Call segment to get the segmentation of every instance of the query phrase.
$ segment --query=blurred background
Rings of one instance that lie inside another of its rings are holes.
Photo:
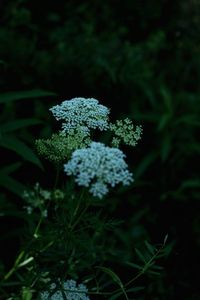
[[[145,239],[158,244],[168,233],[169,255],[163,263],[164,269],[161,276],[145,281],[146,287],[145,295],[138,296],[139,300],[149,299],[158,300],[199,300],[200,230],[200,184],[198,158],[200,151],[199,137],[200,91],[200,2],[196,0],[171,1],[163,0],[118,1],[118,0],[96,1],[62,0],[56,1],[0,0],[0,79],[1,129],[0,144],[2,152],[0,177],[1,193],[1,223],[2,261],[0,269],[7,270],[12,263],[19,247],[24,225],[22,216],[20,195],[25,187],[38,181],[50,186],[52,174],[43,173],[41,164],[35,154],[34,145],[36,138],[47,137],[55,130],[57,125],[48,110],[51,106],[64,100],[76,97],[96,98],[103,104],[111,108],[112,119],[130,117],[137,124],[142,124],[144,133],[142,139],[134,150],[127,149],[130,168],[134,174],[135,181],[131,189],[119,195],[117,206],[112,212],[115,216],[126,220],[122,227],[123,242],[129,247],[140,246]]]

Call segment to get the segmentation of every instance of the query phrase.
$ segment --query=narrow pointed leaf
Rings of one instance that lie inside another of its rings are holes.
[[[130,266],[139,270],[143,269],[142,268],[140,265],[130,262],[126,262],[126,264]]]
[[[13,131],[26,127],[39,124],[41,123],[41,121],[36,119],[32,119],[28,118],[30,119],[21,119],[9,122],[6,123],[1,125],[1,131],[2,133],[7,132]]]
[[[7,175],[11,173],[17,171],[15,170],[19,169],[22,164],[23,163],[17,162],[12,164],[11,164],[1,168],[1,172],[6,174]]]
[[[145,289],[145,287],[139,286],[138,287],[134,287],[127,289],[127,292],[135,292],[140,291]]]
[[[155,249],[152,245],[147,242],[149,241],[146,241],[144,242],[147,248],[152,255],[154,255],[155,251]]]
[[[154,271],[152,270],[148,270],[148,273],[154,275],[160,275],[160,272]]]
[[[142,253],[140,251],[140,249],[139,251],[136,247],[135,250],[135,251],[137,255],[140,259],[142,261],[145,263],[146,263],[146,259]]]
[[[11,135],[7,136],[3,136],[1,140],[0,141],[0,145],[15,152],[25,159],[25,160],[29,161],[43,169],[42,165],[40,161],[31,148],[30,148],[23,142],[15,137]]]
[[[122,288],[123,288],[123,284],[117,274],[116,274],[111,270],[109,268],[103,267],[96,267],[99,269],[108,274],[113,280],[115,282]]]
[[[19,196],[21,196],[23,192],[26,188],[26,186],[14,179],[7,175],[7,174],[0,172],[0,185],[16,194]]]
[[[110,299],[108,300],[112,300],[121,299],[121,297],[123,293],[123,291],[121,291],[115,294],[108,298]]]
[[[137,168],[135,169],[134,173],[134,177],[137,178],[141,176],[146,170],[155,160],[157,156],[157,154],[154,150],[154,152],[149,153],[139,164]]]
[[[163,241],[164,245],[165,245],[167,241],[168,237],[168,235],[167,233],[164,239],[164,243]]]
[[[18,100],[25,99],[36,98],[50,96],[55,96],[56,94],[52,92],[42,90],[38,89],[33,89],[35,90],[19,91],[10,92],[2,93],[0,95],[0,103],[6,103]]]

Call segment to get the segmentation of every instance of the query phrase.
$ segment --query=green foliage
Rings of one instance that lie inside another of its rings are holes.
[[[21,165],[20,163],[15,163],[11,165],[7,165],[7,166],[2,168],[0,172],[0,185],[6,188],[16,194],[20,196],[22,196],[21,195],[25,188],[25,185],[24,185],[15,179],[10,176],[10,174],[18,169]]]
[[[7,103],[15,101],[24,99],[29,100],[27,99],[35,98],[51,96],[55,96],[55,93],[51,92],[43,91],[45,90],[30,90],[26,91],[19,91],[11,92],[1,93],[0,96],[0,103],[4,103],[7,104]]]
[[[28,147],[23,142],[16,138],[12,135],[11,134],[7,135],[2,134],[1,141],[0,145],[3,147],[8,149],[14,151],[25,159],[41,167],[43,166],[40,163],[40,162],[37,157],[32,150]]]
[[[199,202],[200,190],[198,160],[200,149],[198,137],[200,108],[199,95],[200,67],[199,48],[200,22],[198,1],[145,1],[141,3],[137,1],[116,2],[109,0],[105,2],[98,0],[94,2],[69,1],[49,2],[40,7],[33,1],[13,0],[0,3],[1,18],[0,37],[0,76],[1,130],[5,132],[0,136],[2,155],[0,182],[2,189],[1,199],[2,223],[6,215],[30,221],[30,216],[18,206],[19,197],[26,188],[25,183],[33,180],[51,182],[52,170],[46,175],[40,172],[38,159],[33,150],[36,135],[44,144],[53,132],[46,112],[50,105],[52,94],[43,101],[43,89],[56,91],[61,97],[68,99],[78,94],[97,97],[114,110],[117,119],[122,119],[126,113],[144,128],[143,141],[130,158],[135,180],[134,187],[125,191],[121,188],[117,198],[114,194],[107,206],[108,215],[117,219],[125,218],[126,222],[114,230],[119,243],[112,251],[119,254],[120,259],[135,263],[130,258],[135,247],[143,254],[143,240],[159,240],[163,232],[168,232],[175,245],[175,249],[162,274],[152,281],[145,281],[145,292],[138,290],[138,299],[199,299],[197,265],[199,257],[199,223]],[[24,236],[24,230],[6,219],[1,228],[9,229],[5,240],[5,229],[2,229],[2,242],[6,242],[16,236]],[[111,267],[123,282],[128,270],[120,272]],[[8,283],[15,289],[19,283],[19,279],[10,278]],[[7,295],[4,288],[0,292],[5,298],[17,299],[16,295]],[[30,270],[26,289],[35,294],[29,286],[32,276]],[[38,275],[43,283],[49,276]],[[120,290],[119,295],[115,294],[112,299],[123,297]],[[16,248],[15,243],[12,248],[16,256]],[[29,169],[23,173],[28,163]],[[13,141],[17,142],[16,150]],[[13,260],[10,254],[10,265]],[[25,152],[20,151],[22,145]],[[13,193],[18,195],[15,200]],[[138,282],[141,287],[144,282]],[[35,223],[30,226],[33,230]]]
[[[29,126],[37,125],[41,123],[41,121],[35,118],[22,118],[11,120],[6,120],[9,119],[9,115],[4,114],[0,120],[1,124],[0,135],[0,147],[10,150],[17,153],[23,160],[28,161],[37,166],[42,168],[42,164],[30,146],[27,145],[20,136],[19,131]],[[27,102],[27,99],[51,96],[55,94],[46,91],[40,90],[32,90],[30,91],[20,91],[4,93],[0,93],[0,102],[3,103],[5,111],[9,108],[10,109],[14,109],[14,106],[9,105],[14,101],[19,101],[25,99]],[[19,163],[15,163],[7,166],[1,166],[1,174],[0,185],[6,188],[19,195],[23,192],[25,186],[10,176],[10,174],[20,168],[21,164]]]
[[[4,274],[3,279],[0,286],[5,294],[7,291],[3,288],[8,281],[9,284],[11,278],[21,283],[21,289],[12,294],[17,297],[21,297],[25,299],[42,298],[41,292],[46,290],[50,291],[48,285],[61,280],[64,281],[70,278],[77,279],[81,275],[84,279],[91,287],[88,293],[92,295],[104,296],[110,299],[121,297],[123,295],[125,299],[129,300],[129,294],[134,293],[137,289],[130,286],[135,280],[148,271],[150,274],[156,274],[156,270],[148,270],[155,267],[155,258],[163,256],[162,249],[165,246],[166,238],[163,245],[159,250],[155,250],[151,245],[146,242],[147,250],[147,260],[137,248],[135,253],[141,258],[144,263],[143,267],[139,269],[139,273],[130,279],[130,277],[125,285],[115,271],[105,265],[112,263],[117,264],[121,256],[115,250],[119,241],[114,235],[110,235],[111,230],[115,232],[118,224],[109,219],[105,210],[107,203],[91,196],[85,188],[77,192],[73,181],[67,181],[64,188],[60,189],[56,188],[49,190],[43,189],[38,182],[32,191],[25,190],[23,193],[23,199],[26,204],[22,207],[27,214],[24,218],[26,225],[24,245],[9,271]],[[85,138],[85,135],[75,129],[68,134],[60,133],[53,136],[51,140],[43,141],[39,141],[39,150],[44,144],[44,153],[48,157],[49,153],[54,153],[54,157],[59,156],[66,152],[61,152],[57,149],[72,151],[72,147],[80,147],[83,142],[80,137]],[[42,274],[47,274],[48,277],[44,282]],[[12,166],[6,170],[13,170],[18,166]],[[121,250],[126,253],[127,249],[123,246]],[[55,188],[58,183],[56,174]],[[62,160],[71,158],[63,156]],[[120,288],[114,289],[116,283]],[[52,148],[52,152],[47,152]],[[109,241],[106,239],[109,235]],[[110,278],[106,278],[108,274]],[[56,166],[59,171],[59,166]]]

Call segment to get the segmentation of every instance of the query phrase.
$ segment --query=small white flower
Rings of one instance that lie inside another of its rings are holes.
[[[30,214],[28,215],[32,214],[33,210],[33,207],[29,206],[24,206],[23,208],[27,210],[27,214]]]
[[[92,183],[90,190],[91,193],[95,196],[101,198],[104,196],[102,195],[106,195],[108,192],[109,191],[107,185],[105,183],[101,182],[97,182],[93,184]]]
[[[108,186],[113,187],[119,183],[121,183],[124,185],[129,185],[132,180],[133,182],[132,174],[127,170],[128,166],[124,160],[125,154],[120,150],[116,148],[112,148],[104,145],[104,144],[96,142],[91,142],[90,147],[76,150],[72,154],[72,158],[68,163],[64,165],[64,171],[69,175],[75,175],[75,181],[81,186],[90,187],[89,191],[95,196],[101,198],[108,193]]]
[[[104,106],[99,104],[98,100],[91,98],[78,98],[74,98],[70,100],[65,100],[59,105],[53,106],[50,110],[53,114],[56,120],[63,120],[62,127],[63,131],[68,133],[70,130],[79,128],[83,132],[88,136],[90,132],[90,129],[94,129],[98,128],[100,130],[105,130],[109,128],[108,121],[109,109]]]
[[[42,212],[42,216],[45,218],[49,217],[48,216],[48,210],[46,209],[45,208]]]
[[[41,188],[40,193],[40,195],[46,200],[50,200],[51,198],[51,192],[50,192],[46,190],[42,190]]]

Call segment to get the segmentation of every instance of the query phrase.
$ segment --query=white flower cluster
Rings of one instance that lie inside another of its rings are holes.
[[[124,185],[129,185],[132,180],[133,182],[132,174],[127,170],[128,166],[124,160],[125,154],[120,150],[116,148],[112,148],[104,145],[104,144],[96,142],[92,142],[88,148],[79,149],[74,151],[71,159],[68,163],[64,165],[64,171],[69,175],[74,175],[76,178],[76,182],[81,186],[90,187],[90,193],[97,197],[102,198],[108,191],[108,184],[112,187],[121,182]]]
[[[62,127],[63,131],[68,133],[71,129],[75,129],[79,128],[86,133],[89,134],[89,129],[95,129],[97,128],[101,130],[105,130],[109,128],[108,121],[109,109],[103,105],[99,104],[98,100],[91,98],[85,99],[87,98],[72,98],[74,99],[64,101],[59,105],[53,106],[50,110],[53,114],[56,120],[63,120]]]
[[[37,182],[34,187],[33,190],[25,190],[22,195],[23,199],[25,200],[28,205],[23,206],[24,210],[25,208],[27,212],[29,215],[33,213],[33,211],[38,210],[38,208],[40,212],[43,217],[46,218],[48,214],[48,212],[46,208],[47,207],[47,203],[50,199],[51,201],[51,192],[47,190],[41,188],[40,184]]]
[[[86,294],[88,291],[85,285],[83,284],[76,284],[76,281],[72,280],[67,280],[62,286],[62,291],[61,289],[57,290],[55,282],[50,285],[50,289],[51,290],[42,292],[40,295],[41,300],[66,300],[64,299],[71,300],[90,300],[88,296]]]

